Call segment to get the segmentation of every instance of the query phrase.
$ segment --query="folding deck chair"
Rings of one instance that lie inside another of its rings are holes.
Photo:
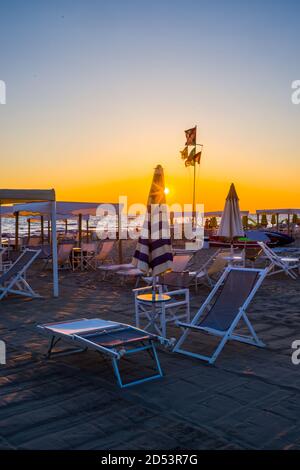
[[[109,241],[104,241],[100,250],[98,254],[97,252],[94,258],[93,257],[94,265],[94,269],[98,268],[100,269],[99,265],[103,264],[104,262],[109,260],[109,256],[111,253],[115,245],[115,241],[113,240],[107,240]]]
[[[277,274],[283,271],[287,275],[293,279],[297,279],[298,275],[296,271],[300,272],[300,257],[295,257],[289,256],[283,257],[278,255],[269,247],[263,242],[257,242],[265,254],[266,258],[270,260],[270,271],[269,275]]]
[[[236,267],[228,266],[193,319],[191,323],[176,323],[183,329],[183,333],[174,347],[173,351],[177,352],[207,361],[211,364],[215,362],[228,340],[234,340],[256,346],[261,347],[265,347],[264,343],[260,341],[246,313],[247,308],[266,276],[270,268],[259,269]],[[183,343],[185,342],[191,330],[206,333],[222,338],[217,347],[211,356],[201,355],[182,348]],[[248,336],[234,333],[234,332],[240,321],[244,322],[250,333]]]
[[[64,355],[89,350],[93,350],[110,358],[118,384],[122,388],[127,387],[158,378],[163,375],[156,349],[156,342],[169,348],[173,344],[171,340],[146,332],[142,330],[126,324],[95,318],[93,319],[81,319],[71,321],[38,325],[38,329],[42,333],[50,338],[48,353],[46,358],[50,358],[52,354],[59,355]],[[126,356],[147,350],[154,361],[155,365],[155,372],[153,375],[140,378],[124,383],[121,376],[119,368],[119,361]],[[62,340],[72,345],[75,349],[53,353],[52,350],[60,340]]]
[[[34,298],[40,296],[36,293],[34,291],[26,280],[25,277],[27,271],[37,257],[38,257],[41,250],[35,250],[25,249],[13,264],[0,277],[0,300],[10,293]]]

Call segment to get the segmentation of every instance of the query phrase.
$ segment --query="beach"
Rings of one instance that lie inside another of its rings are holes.
[[[103,281],[99,272],[78,272],[60,271],[60,297],[51,297],[51,271],[42,270],[39,262],[33,266],[28,278],[43,298],[34,300],[11,297],[0,302],[1,323],[0,336],[7,343],[7,365],[0,367],[0,449],[242,449],[300,449],[299,427],[300,405],[300,384],[299,367],[291,363],[291,343],[299,337],[296,326],[300,320],[299,302],[300,286],[299,279],[293,280],[282,274],[269,277],[264,281],[249,308],[249,316],[259,336],[268,346],[263,349],[235,342],[228,343],[214,366],[159,348],[159,355],[164,373],[164,378],[122,390],[117,386],[110,363],[93,351],[45,360],[47,341],[35,328],[39,324],[81,318],[100,318],[134,324],[134,309],[133,284],[129,282],[122,286],[119,279],[113,277]],[[206,286],[200,286],[197,292],[190,288],[192,317],[210,291]],[[191,345],[210,349],[214,342],[212,336],[191,334]],[[138,359],[132,357],[123,366],[124,374],[135,372],[136,361],[147,370],[149,360],[144,356]],[[199,268],[212,249],[199,251],[191,269]],[[123,242],[126,263],[130,261],[135,242]],[[170,325],[167,337],[178,337],[179,329]]]

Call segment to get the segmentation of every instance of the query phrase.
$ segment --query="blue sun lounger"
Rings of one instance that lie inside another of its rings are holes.
[[[119,386],[122,388],[134,385],[158,378],[163,375],[155,345],[158,343],[167,347],[172,345],[172,341],[126,324],[95,318],[93,319],[81,319],[71,321],[38,325],[40,332],[49,337],[50,341],[47,356],[49,358],[53,355],[62,355],[89,350],[93,350],[110,358],[112,362],[113,369]],[[155,374],[124,383],[121,377],[119,366],[120,360],[126,356],[141,352],[146,351],[150,353],[155,365]],[[72,345],[72,349],[59,352],[53,352],[53,349],[57,344],[61,340]]]

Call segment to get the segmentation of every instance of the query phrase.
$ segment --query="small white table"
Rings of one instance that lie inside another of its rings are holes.
[[[160,291],[154,295],[150,292],[152,288],[149,286],[142,288],[134,289],[135,299],[135,315],[136,325],[139,329],[141,319],[145,319],[149,322],[142,328],[147,331],[158,334],[160,336],[166,337],[166,331],[167,323],[175,323],[183,318],[187,323],[190,319],[189,289],[179,289],[175,291],[163,293],[162,290],[162,286],[159,286]]]

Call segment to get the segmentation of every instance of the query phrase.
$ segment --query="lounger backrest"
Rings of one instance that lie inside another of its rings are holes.
[[[85,252],[91,253],[92,252],[96,253],[97,249],[97,243],[95,242],[84,242],[86,243],[82,243],[81,246],[82,251]]]
[[[41,241],[39,237],[33,237],[29,238],[28,242],[28,246],[37,246],[41,244]]]
[[[173,264],[172,271],[175,272],[182,272],[186,270],[187,266],[190,261],[192,257],[192,255],[187,255],[183,254],[185,255],[175,255],[173,258]]]
[[[40,250],[24,250],[22,253],[12,265],[0,278],[0,284],[4,285],[4,283],[9,281],[14,277],[19,274],[21,274],[29,268],[27,267],[29,267],[40,252]]]
[[[69,258],[73,248],[75,245],[71,243],[65,243],[67,244],[63,244],[59,245],[58,252],[58,263],[62,263],[66,261]]]
[[[205,327],[212,328],[217,330],[224,331],[228,330],[239,311],[246,301],[251,293],[258,279],[259,271],[255,270],[239,269],[231,269],[225,279],[225,281],[217,293],[214,301],[210,309],[202,319],[200,326]]]
[[[225,268],[227,264],[227,259],[226,261],[224,253],[219,253],[208,268],[207,271],[208,275],[211,276],[220,272]]]
[[[271,248],[270,248],[263,242],[258,242],[259,246],[260,246],[267,257],[271,259],[276,259],[280,260],[280,259]]]
[[[114,241],[113,241],[109,240],[111,241],[106,241],[104,242],[100,251],[96,258],[99,260],[104,260],[106,259],[113,248],[114,246]]]

